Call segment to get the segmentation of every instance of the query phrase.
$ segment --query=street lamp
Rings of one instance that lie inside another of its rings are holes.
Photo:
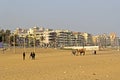
[[[24,47],[24,53],[25,51],[25,37],[23,37],[24,41],[23,45]]]
[[[36,46],[35,48],[36,44],[35,46],[36,43],[36,34],[35,33],[36,31],[34,29],[34,53],[35,51]]]
[[[16,38],[14,33],[14,53],[16,53],[16,49],[15,44],[16,44],[15,39],[16,41],[15,37]]]
[[[3,52],[4,54],[4,41],[5,37],[3,33],[2,38],[2,42]]]
[[[117,44],[118,48],[117,50],[120,51],[120,41],[118,36],[117,40]]]
[[[35,47],[36,49],[35,45],[36,47],[35,42],[36,42],[35,39],[36,40],[34,35],[34,51],[35,53]]]

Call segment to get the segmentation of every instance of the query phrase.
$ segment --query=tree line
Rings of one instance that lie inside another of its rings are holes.
[[[21,38],[16,34],[12,34],[11,30],[7,30],[1,29],[0,32],[0,44],[2,41],[2,43],[7,45],[8,47],[8,45],[11,46],[24,46],[24,38],[25,40],[26,46],[34,46],[34,39],[27,36],[25,38],[21,37]],[[36,40],[35,41],[35,45],[39,44],[40,42]],[[44,37],[43,37],[40,38],[42,42],[44,39]]]
[[[6,29],[8,30],[1,29],[0,32],[0,42],[1,42],[11,45],[14,41],[14,36],[11,36],[11,30]]]

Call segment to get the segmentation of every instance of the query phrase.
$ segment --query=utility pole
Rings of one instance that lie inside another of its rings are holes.
[[[4,38],[5,40],[4,35],[3,33],[2,37],[2,41],[3,53],[4,55]]]
[[[24,53],[26,51],[25,48],[25,36],[24,39]]]
[[[10,48],[11,42],[11,38],[9,34],[9,50]]]
[[[35,48],[36,44],[35,46],[36,43],[36,33],[35,35],[36,30],[34,30],[34,53],[35,51],[36,46]]]
[[[16,41],[15,37],[16,38],[14,33],[14,53],[16,53],[16,49],[15,44],[16,44],[15,39]]]
[[[120,41],[118,36],[117,40],[117,44],[118,48],[117,51],[120,51]]]

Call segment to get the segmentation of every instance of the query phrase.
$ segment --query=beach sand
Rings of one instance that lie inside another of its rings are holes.
[[[16,50],[12,49],[9,49],[4,52],[0,51],[0,80],[120,80],[120,75],[119,77],[120,71],[120,52],[116,50],[109,50],[97,51],[97,55],[92,55],[92,51],[87,51],[85,56],[74,56],[71,54],[71,50],[50,49],[38,48],[36,50],[36,56],[35,60],[31,60],[30,56],[30,52],[34,51],[33,50],[32,48],[27,48],[26,51],[26,57],[24,61],[23,58],[22,54],[24,50],[25,49],[20,48],[16,48]]]

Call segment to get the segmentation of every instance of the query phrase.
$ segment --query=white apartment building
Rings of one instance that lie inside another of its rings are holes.
[[[26,43],[29,44],[33,44],[37,42],[37,45],[48,45],[46,46],[50,45],[58,47],[71,46],[88,46],[92,45],[104,47],[109,46],[115,46],[119,45],[119,38],[115,35],[117,34],[112,33],[109,35],[105,34],[94,36],[91,35],[91,34],[84,32],[83,33],[79,32],[74,32],[67,30],[57,30],[49,29],[45,29],[41,27],[40,28],[35,26],[35,27],[27,29],[29,30],[17,28],[14,32],[13,36],[14,35],[16,35],[14,34],[18,35],[18,38],[16,39],[21,40],[17,42],[23,41],[23,39],[26,39]]]
[[[54,43],[56,40],[56,32],[54,31],[44,31],[43,33],[44,41],[43,42],[47,44],[52,43]]]

